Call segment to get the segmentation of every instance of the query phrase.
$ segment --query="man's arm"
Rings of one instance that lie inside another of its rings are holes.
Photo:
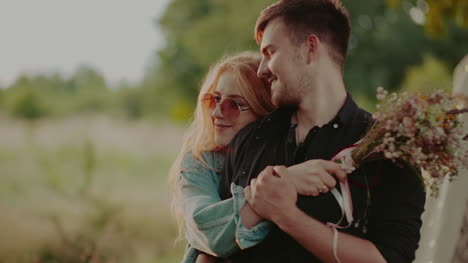
[[[309,216],[296,207],[286,214],[282,213],[276,216],[273,222],[285,232],[291,236],[305,248],[319,258],[324,262],[336,262],[333,252],[333,230],[317,220]],[[339,259],[343,262],[350,262],[363,263],[368,262],[377,263],[386,261],[374,244],[367,240],[363,239],[344,233],[338,232],[337,254]]]
[[[421,218],[424,208],[426,196],[423,183],[420,177],[419,171],[409,166],[403,164],[398,166],[388,160],[380,161],[381,169],[376,170],[382,170],[379,177],[378,182],[371,190],[372,202],[369,212],[368,225],[367,224],[368,233],[366,237],[378,248],[380,252],[388,262],[413,262],[420,238],[420,230],[422,223]],[[373,169],[368,169],[368,173]]]
[[[284,176],[286,167],[275,167],[275,173],[272,167],[267,167],[259,176],[257,180],[252,180],[250,187],[247,187],[245,191],[247,199],[255,211],[261,216],[272,221],[302,245],[306,249],[312,253],[323,262],[336,262],[333,252],[333,230],[315,219],[310,217],[303,212],[296,206],[297,194],[294,184]],[[337,255],[344,262],[357,262],[361,263],[370,262],[375,263],[382,262],[386,262],[380,252],[370,241],[359,238],[343,233],[339,233],[338,240]],[[321,169],[321,173],[336,174],[344,173],[339,166],[333,162],[320,160],[317,164],[317,170]]]

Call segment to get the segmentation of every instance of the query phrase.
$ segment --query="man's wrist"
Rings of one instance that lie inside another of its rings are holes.
[[[274,223],[284,231],[290,226],[295,224],[296,220],[300,217],[303,212],[296,206],[295,205],[289,209],[285,210],[283,210],[279,213],[275,214],[271,219]]]

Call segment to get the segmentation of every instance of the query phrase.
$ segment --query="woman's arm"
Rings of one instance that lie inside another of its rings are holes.
[[[250,228],[260,223],[263,219],[263,218],[258,215],[253,209],[248,202],[245,202],[245,204],[240,211],[240,216],[242,220],[243,225],[247,228]]]
[[[216,258],[210,255],[204,253],[200,253],[197,257],[195,263],[214,263],[216,262]]]
[[[261,219],[254,213],[252,209],[244,208],[245,200],[243,193],[243,189],[237,189],[233,188],[233,198],[225,200],[221,200],[218,193],[219,179],[219,175],[210,169],[204,166],[190,155],[186,157],[178,185],[181,194],[178,202],[183,206],[183,210],[186,228],[186,238],[192,247],[209,254],[221,257],[226,257],[240,250],[240,248],[246,248],[260,243],[269,231],[269,227],[267,222],[258,223]],[[244,226],[244,217],[248,225],[250,229]],[[209,161],[214,158],[206,158]]]

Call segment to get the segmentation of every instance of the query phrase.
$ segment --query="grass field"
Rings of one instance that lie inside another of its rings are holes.
[[[103,117],[60,120],[47,120],[29,123],[0,117],[0,262],[138,262],[177,262],[181,259],[183,243],[174,246],[176,231],[175,223],[169,212],[169,191],[166,183],[168,170],[180,146],[184,126],[165,123],[129,122],[113,120]]]

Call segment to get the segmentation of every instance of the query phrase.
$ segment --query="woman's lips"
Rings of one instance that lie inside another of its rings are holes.
[[[232,127],[232,125],[216,124],[215,127],[216,131],[223,131],[231,127]]]

